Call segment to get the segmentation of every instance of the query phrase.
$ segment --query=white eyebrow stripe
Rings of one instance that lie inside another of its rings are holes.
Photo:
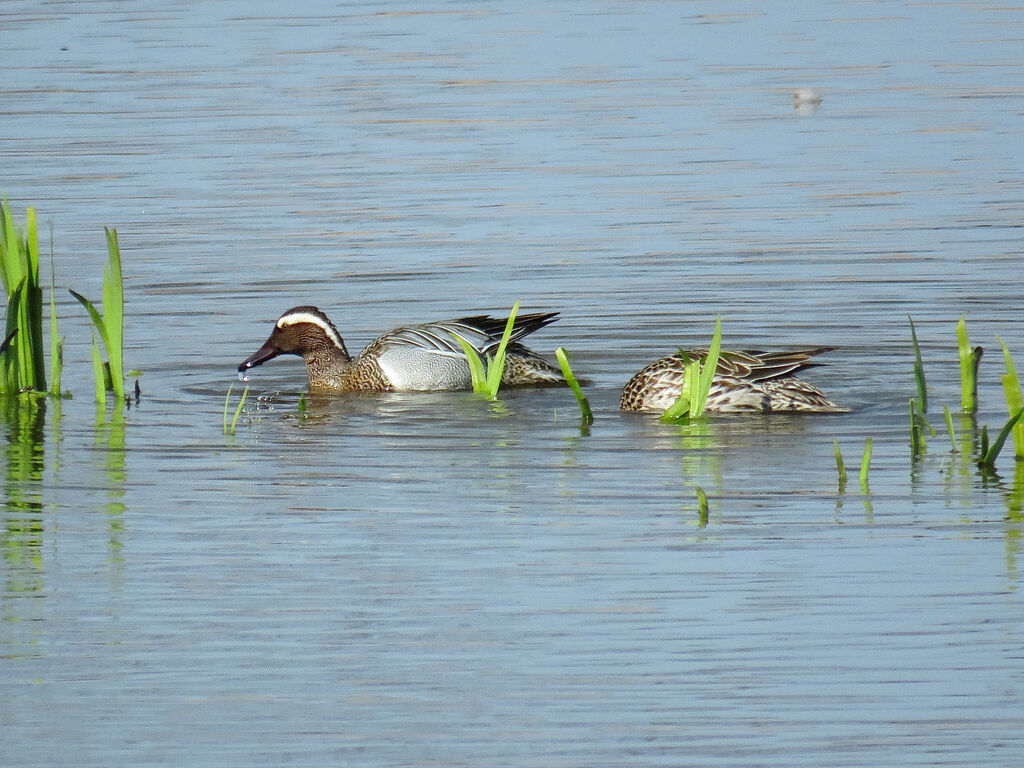
[[[328,337],[340,349],[345,349],[343,344],[335,329],[322,318],[315,314],[302,312],[288,314],[281,317],[276,324],[278,328],[303,323],[309,323],[315,325],[323,330]]]

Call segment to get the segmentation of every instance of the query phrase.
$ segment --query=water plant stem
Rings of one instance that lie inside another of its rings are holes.
[[[583,426],[590,426],[593,422],[593,413],[588,399],[584,394],[578,382],[571,369],[568,358],[568,354],[564,347],[558,347],[555,351],[555,356],[558,361],[564,377],[568,385],[573,392],[579,405]]]
[[[995,441],[989,444],[987,429],[983,427],[981,450],[978,465],[983,471],[994,471],[996,460],[1011,432],[1024,415],[1024,406],[1012,415],[1001,430]]]
[[[957,324],[958,349],[961,373],[961,394],[962,412],[969,414],[977,411],[977,376],[980,363],[983,353],[983,348],[979,346],[972,348],[967,334],[965,316],[961,315]]]
[[[104,384],[104,391],[108,388],[112,389],[116,398],[124,401],[123,348],[123,284],[119,249],[116,230],[112,228],[105,228],[108,251],[108,260],[104,268],[103,281],[103,315],[99,312],[91,301],[75,291],[69,291],[86,309],[106,349],[110,380],[109,385]],[[101,391],[97,382],[98,398],[102,399]]]
[[[915,326],[912,319],[908,314],[908,319],[910,323],[913,347],[915,356],[914,371],[918,394],[918,411],[923,414],[927,412],[927,397],[925,377],[923,363]]]
[[[1009,413],[1012,414],[1024,407],[1024,400],[1019,379],[1009,350],[1003,340],[996,336],[1003,350],[1006,369],[1006,373],[1002,376],[1002,380]],[[1016,458],[1024,461],[1024,423],[1018,422],[1012,430]]]
[[[956,437],[951,414],[947,404],[943,404],[944,415],[947,428],[949,433],[952,446],[952,453],[958,453],[959,451],[956,441]]]
[[[467,341],[459,336],[454,336],[463,350],[470,368],[472,386],[474,391],[485,395],[487,399],[493,401],[497,399],[497,393],[500,387],[506,359],[506,351],[514,326],[520,303],[517,298],[507,320],[503,334],[495,353],[487,356],[486,367],[477,350]]]
[[[680,350],[684,358],[684,379],[679,398],[660,416],[663,422],[671,423],[677,421],[699,418],[703,416],[718,362],[721,344],[721,317],[718,316],[711,344],[702,364],[699,359],[693,358],[684,350]]]
[[[239,402],[234,412],[233,418],[229,421],[228,416],[230,408],[229,407],[231,394],[233,387],[233,383],[229,385],[225,400],[223,419],[223,424],[224,434],[233,436],[236,430],[236,426],[245,403],[249,388],[248,384],[244,389]]]
[[[838,442],[837,438],[834,434],[833,439],[834,452],[838,474],[839,491],[844,492],[848,477],[844,460]]]
[[[871,437],[865,438],[865,446],[859,476],[861,491],[865,495],[869,493],[869,486],[868,481],[873,441]]]
[[[4,198],[0,204],[0,274],[7,298],[7,313],[4,333],[9,336],[16,327],[19,332],[9,340],[9,349],[4,361],[0,391],[15,393],[26,391],[42,392],[46,390],[42,332],[42,292],[39,284],[38,267],[38,240],[34,208],[27,208],[24,232],[15,224],[8,201]]]

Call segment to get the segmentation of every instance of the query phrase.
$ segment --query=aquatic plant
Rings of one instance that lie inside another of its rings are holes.
[[[584,426],[590,426],[593,422],[593,413],[588,399],[584,394],[578,381],[574,375],[571,369],[568,358],[568,354],[564,347],[558,347],[555,351],[555,356],[559,363],[562,373],[568,385],[573,392],[580,408],[582,421]]]
[[[996,460],[1011,432],[1024,415],[1024,406],[1014,413],[1001,430],[995,441],[990,444],[986,426],[982,427],[981,446],[979,454],[978,465],[983,472],[994,472]]]
[[[1022,394],[1021,387],[1010,352],[1003,340],[996,336],[1003,350],[1006,369],[1006,373],[1002,376],[1002,380],[1009,413],[1012,414],[1024,407],[1024,398]],[[1015,455],[1018,460],[1024,460],[1024,423],[1019,422],[1013,427],[1012,432],[1015,448]]]
[[[711,344],[702,365],[700,360],[692,358],[685,350],[680,350],[684,360],[684,379],[679,398],[661,415],[661,421],[670,423],[677,421],[698,418],[703,416],[718,362],[721,343],[721,316],[717,320]]]
[[[837,438],[834,434],[833,439],[834,454],[836,462],[838,475],[839,492],[843,492],[845,488],[848,479],[844,460],[838,442]]]
[[[909,315],[908,318],[910,323],[912,342],[915,356],[914,371],[918,394],[918,411],[923,414],[927,412],[927,396],[924,370],[920,348],[913,320]]]
[[[497,399],[497,393],[500,386],[506,358],[506,350],[513,330],[515,318],[518,312],[520,301],[516,300],[510,313],[500,342],[494,354],[487,354],[486,367],[477,350],[467,341],[460,336],[454,336],[463,350],[470,368],[472,385],[474,391],[485,395],[487,399],[493,401]]]
[[[961,394],[962,412],[969,414],[975,413],[977,409],[977,378],[978,370],[983,353],[982,346],[971,348],[965,324],[965,316],[961,315],[957,324],[958,349],[961,373]]]
[[[123,350],[123,285],[120,256],[116,230],[112,228],[105,228],[108,251],[108,260],[104,268],[102,293],[103,297],[103,315],[99,312],[91,301],[75,291],[69,291],[86,309],[107,353],[107,362],[95,365],[100,353],[93,336],[93,357],[98,402],[105,399],[105,391],[110,389],[119,400],[124,400]]]
[[[919,409],[919,399],[915,398],[909,399],[911,447],[912,455],[917,456],[927,452],[927,447],[925,431],[929,432],[932,436],[936,435],[934,428],[930,425],[924,415]]]
[[[8,346],[3,358],[3,367],[0,390],[10,394],[29,391],[44,392],[46,387],[43,353],[42,322],[42,292],[39,283],[38,263],[39,259],[35,209],[28,207],[24,231],[16,225],[7,199],[3,198],[0,208],[0,274],[7,298],[7,312],[4,332]],[[54,313],[51,322],[53,328],[56,322]]]
[[[865,439],[865,446],[859,476],[860,485],[862,494],[867,495],[869,492],[869,486],[868,481],[871,457],[872,455],[873,440],[870,436]]]
[[[956,436],[953,424],[951,413],[948,407],[945,403],[943,406],[945,420],[948,432],[949,433],[952,446],[952,453],[958,453],[959,451],[956,441]]]
[[[236,426],[244,406],[249,388],[248,384],[244,389],[239,402],[229,423],[229,410],[231,394],[233,387],[233,383],[229,385],[225,400],[223,418],[223,426],[224,434],[233,436],[236,430]]]
[[[55,397],[61,397],[60,387],[63,365],[63,358],[64,338],[59,335],[55,299],[55,271],[53,253],[53,233],[51,222],[50,231],[50,264],[51,268],[50,303],[50,394]]]

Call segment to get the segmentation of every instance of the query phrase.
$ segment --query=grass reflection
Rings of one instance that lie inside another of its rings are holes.
[[[105,404],[97,404],[95,427],[95,442],[104,472],[109,480],[106,500],[102,506],[102,511],[108,516],[108,536],[109,559],[111,563],[123,564],[124,529],[126,462],[125,435],[125,413],[117,400],[108,418]]]
[[[43,517],[42,480],[44,468],[46,398],[25,397],[21,398],[2,398],[5,433],[5,482],[4,505],[3,555],[8,565],[5,593],[41,592],[43,586]]]

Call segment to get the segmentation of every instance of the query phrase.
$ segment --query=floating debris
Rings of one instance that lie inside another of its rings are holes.
[[[802,87],[795,90],[793,96],[793,106],[799,114],[810,114],[816,111],[822,102],[822,97],[818,92],[811,88],[806,88]]]

